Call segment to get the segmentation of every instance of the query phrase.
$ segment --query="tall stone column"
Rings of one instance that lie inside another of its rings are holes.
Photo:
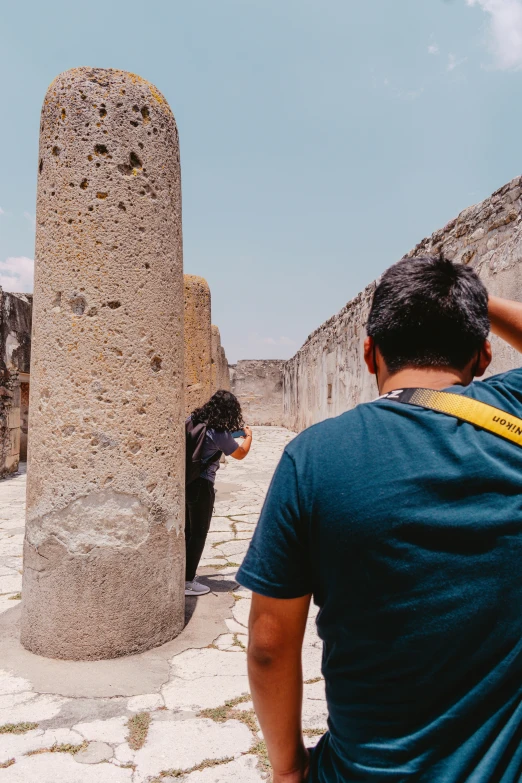
[[[183,284],[179,144],[175,120],[165,99],[155,87],[134,74],[113,70],[79,68],[61,74],[49,87],[42,110],[38,180],[36,261],[31,377],[29,458],[22,614],[22,642],[27,649],[45,656],[79,660],[109,658],[148,649],[172,639],[182,629],[184,616],[184,473]]]
[[[191,275],[184,275],[184,282],[185,290],[184,297],[185,319],[185,382],[186,386],[185,407],[187,417],[196,408],[206,403],[213,393],[211,373],[211,295],[207,281],[202,277]]]

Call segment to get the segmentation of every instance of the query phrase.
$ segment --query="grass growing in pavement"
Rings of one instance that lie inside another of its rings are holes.
[[[151,719],[150,712],[140,712],[130,718],[127,724],[128,732],[127,741],[131,749],[138,750],[143,747],[147,737]]]
[[[70,744],[72,743],[55,744],[48,748],[37,749],[26,753],[25,756],[30,756],[48,753],[67,753],[74,755],[88,746],[88,742],[84,741],[83,743],[76,745]]]
[[[2,763],[0,763],[0,769],[6,768],[13,765],[15,763],[15,759],[13,758],[11,758]]]
[[[200,771],[210,767],[221,765],[232,762],[235,759],[232,757],[226,757],[219,759],[206,759],[199,764],[192,767],[192,768],[183,770],[177,769],[163,770],[160,774],[159,778],[151,782],[153,783],[162,783],[162,778],[168,777],[177,778],[186,776],[193,772]]]
[[[22,598],[22,593],[20,592],[9,597],[8,600],[21,600]]]
[[[38,728],[38,723],[22,722],[21,723],[0,725],[0,734],[23,734]]]
[[[266,744],[264,740],[260,740],[254,747],[250,749],[249,753],[257,755],[261,769],[266,772],[271,772],[271,767],[268,755]]]

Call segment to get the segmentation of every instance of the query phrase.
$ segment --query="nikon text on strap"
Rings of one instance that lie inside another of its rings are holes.
[[[396,402],[414,405],[452,416],[458,419],[472,424],[510,441],[522,447],[522,419],[495,407],[463,395],[448,392],[422,388],[411,388],[402,390],[396,390],[382,395],[378,400],[385,399]]]

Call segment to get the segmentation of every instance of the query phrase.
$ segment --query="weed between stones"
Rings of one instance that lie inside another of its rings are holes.
[[[42,748],[27,752],[25,755],[30,756],[46,753],[67,753],[74,755],[80,751],[86,749],[89,743],[85,740],[84,742],[78,745],[74,745],[69,743],[58,744],[56,743],[48,748]]]
[[[129,719],[127,726],[129,731],[127,741],[130,748],[134,750],[138,750],[142,748],[146,740],[151,720],[150,712],[140,712]]]
[[[15,759],[13,758],[11,758],[2,763],[0,763],[0,769],[6,768],[14,764],[15,763]]]
[[[22,593],[20,592],[16,594],[9,597],[8,600],[21,600],[22,598]]]
[[[186,776],[193,772],[200,771],[207,768],[222,765],[234,761],[233,757],[226,757],[219,759],[207,759],[189,769],[184,770],[176,769],[165,770],[161,772],[159,777],[150,783],[162,783],[162,779],[167,777],[178,778]]]
[[[14,724],[5,724],[0,726],[0,734],[23,734],[38,728],[38,723],[22,722]]]

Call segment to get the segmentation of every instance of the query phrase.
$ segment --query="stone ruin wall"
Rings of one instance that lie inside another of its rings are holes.
[[[27,458],[28,406],[31,339],[32,301],[30,295],[9,293],[0,290],[0,372],[2,376],[0,395],[0,478],[18,471],[19,461]]]
[[[239,399],[242,409],[245,423],[251,426],[281,426],[283,409],[283,369],[285,362],[281,360],[243,360],[232,366],[232,391]]]
[[[212,393],[220,389],[231,391],[231,382],[230,371],[225,351],[221,343],[221,338],[219,328],[215,325],[211,325],[211,379]]]
[[[375,379],[367,372],[363,357],[363,343],[366,335],[365,327],[376,282],[373,282],[339,312],[311,334],[301,349],[283,366],[283,424],[296,432],[324,419],[338,415],[361,402],[371,401],[377,394]],[[409,253],[408,257],[442,252],[452,260],[471,265],[478,273],[491,293],[522,301],[522,177],[517,177],[484,201],[468,208],[443,228],[421,242]],[[502,372],[520,364],[520,358],[514,350],[493,335],[492,339],[494,359],[487,375]]]
[[[213,392],[212,383],[211,358],[211,296],[208,284],[204,278],[193,275],[184,275],[184,316],[185,374],[185,415],[187,416],[195,409],[207,402]]]

